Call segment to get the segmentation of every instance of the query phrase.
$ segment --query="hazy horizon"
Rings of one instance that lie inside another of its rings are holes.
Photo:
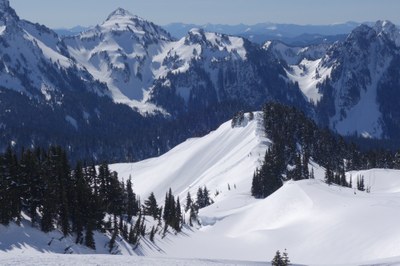
[[[112,11],[120,7],[128,10],[133,14],[160,25],[165,25],[173,23],[198,24],[196,25],[215,24],[236,25],[241,24],[252,25],[260,23],[292,24],[303,25],[325,25],[340,24],[348,22],[373,22],[379,20],[389,20],[396,24],[400,23],[400,17],[397,12],[400,8],[400,1],[392,0],[341,0],[328,2],[313,0],[246,0],[201,0],[196,1],[192,0],[149,0],[145,1],[133,0],[85,0],[80,2],[55,0],[10,0],[10,4],[21,18],[42,24],[52,28],[71,28],[78,25],[86,27],[102,23]]]

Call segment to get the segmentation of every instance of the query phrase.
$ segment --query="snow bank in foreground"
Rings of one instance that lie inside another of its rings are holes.
[[[110,265],[129,266],[133,265],[150,266],[197,266],[221,266],[238,265],[236,266],[245,265],[251,266],[262,265],[271,265],[266,263],[249,262],[243,261],[204,260],[196,259],[180,259],[158,258],[136,257],[104,255],[57,255],[47,254],[45,255],[17,256],[5,255],[0,257],[0,265],[7,266],[21,265],[38,266],[52,266],[56,265],[61,266],[91,265],[95,266],[102,265]]]

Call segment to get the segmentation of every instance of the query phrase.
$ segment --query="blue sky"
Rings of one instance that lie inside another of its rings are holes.
[[[394,0],[68,0],[10,0],[10,2],[21,18],[47,25],[52,28],[69,27],[80,25],[86,26],[99,24],[114,10],[119,7],[124,8],[139,16],[158,24],[163,25],[173,22],[180,22],[200,24],[211,23],[236,24],[240,23],[251,24],[265,22],[307,24],[330,24],[351,21],[363,22],[368,21],[375,21],[379,19],[387,19],[400,25],[400,0]]]

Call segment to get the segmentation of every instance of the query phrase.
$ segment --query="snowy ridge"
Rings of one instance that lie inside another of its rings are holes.
[[[256,113],[253,121],[247,113],[242,124],[232,128],[231,121],[225,123],[205,137],[188,140],[162,156],[137,163],[111,165],[110,169],[119,173],[120,178],[126,180],[131,175],[135,192],[144,200],[153,191],[159,203],[163,204],[165,194],[171,187],[174,195],[179,196],[183,207],[187,191],[195,197],[198,187],[207,186],[215,203],[199,211],[200,227],[184,228],[183,232],[177,235],[169,234],[164,238],[156,237],[154,246],[148,242],[142,243],[138,249],[134,251],[123,241],[117,241],[119,254],[136,256],[138,254],[147,256],[164,257],[158,261],[168,261],[172,258],[184,258],[173,263],[209,263],[209,260],[265,261],[273,257],[276,250],[288,250],[290,258],[293,263],[326,265],[339,264],[353,265],[378,263],[382,261],[397,261],[391,257],[399,257],[398,241],[400,234],[398,223],[398,206],[400,206],[400,170],[375,169],[347,173],[347,179],[351,178],[354,187],[358,177],[363,176],[370,193],[361,192],[354,189],[328,185],[323,182],[325,169],[311,161],[309,168],[313,168],[316,179],[295,182],[290,181],[269,197],[261,200],[253,198],[250,193],[253,172],[262,163],[266,149],[271,143],[263,133],[262,113]],[[22,228],[12,225],[7,228],[1,227],[0,254],[35,254],[39,252],[58,253],[93,254],[91,250],[72,244],[72,238],[61,238],[61,233],[56,231],[49,234],[45,234],[29,226],[29,220],[24,220]],[[110,235],[96,234],[96,254],[107,254],[106,245]],[[5,260],[15,261],[13,257],[0,257],[0,263]],[[125,265],[127,258],[122,257],[115,260]],[[138,259],[144,263],[153,263],[153,259]],[[43,259],[53,261],[56,256],[52,255]],[[102,258],[108,262],[108,257],[96,257],[100,262]],[[193,258],[207,259],[207,261],[198,260]],[[150,217],[146,222],[153,223]],[[237,262],[223,262],[228,264]]]
[[[400,255],[396,242],[400,234],[397,224],[397,209],[400,204],[400,171],[375,169],[348,173],[347,178],[351,177],[354,187],[358,176],[364,176],[366,185],[371,187],[371,193],[362,192],[347,188],[327,185],[323,182],[325,169],[312,162],[308,167],[314,170],[316,179],[296,182],[290,181],[268,198],[263,200],[255,200],[250,194],[252,174],[263,158],[263,153],[270,143],[268,139],[258,133],[262,124],[259,113],[255,121],[245,122],[242,127],[232,129],[229,122],[203,138],[189,140],[160,157],[132,164],[117,164],[110,167],[125,179],[132,175],[135,191],[145,199],[153,191],[159,202],[163,203],[165,192],[171,187],[175,195],[179,196],[183,205],[186,193],[190,191],[194,196],[198,187],[206,186],[214,196],[214,204],[201,210],[199,215],[202,226],[198,230],[188,231],[176,237],[170,236],[157,242],[163,253],[145,248],[146,254],[157,256],[196,258],[251,260],[261,261],[273,256],[277,249],[288,249],[292,262],[306,264],[357,264],[380,260]]]
[[[263,136],[262,125],[262,113],[256,113],[253,122],[246,119],[241,127],[231,128],[231,121],[225,123],[205,137],[190,139],[160,157],[147,160],[132,164],[119,164],[111,165],[110,169],[118,172],[120,177],[126,180],[132,175],[135,189],[143,198],[147,198],[152,191],[160,202],[164,201],[165,192],[171,187],[174,194],[184,200],[188,191],[195,196],[198,188],[206,185],[212,189],[211,193],[217,191],[227,191],[228,182],[233,187],[235,183],[237,188],[244,193],[248,193],[251,182],[252,174],[262,161],[270,141]],[[216,201],[223,198],[215,198]]]
[[[32,98],[43,99],[47,101],[54,100],[65,92],[64,91],[72,88],[71,79],[84,81],[87,90],[102,94],[102,89],[97,85],[93,85],[93,80],[89,73],[80,65],[75,63],[68,53],[61,39],[53,31],[42,25],[36,24],[20,19],[15,12],[10,6],[8,1],[1,1],[0,6],[0,36],[1,40],[0,49],[0,56],[2,59],[0,63],[0,82],[4,88],[22,93]]]

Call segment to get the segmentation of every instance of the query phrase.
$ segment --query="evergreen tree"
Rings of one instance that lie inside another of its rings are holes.
[[[94,234],[93,229],[94,231],[93,224],[91,223],[89,223],[86,228],[85,241],[85,245],[90,248],[94,250],[96,250],[95,242],[94,238]]]
[[[176,210],[174,220],[174,225],[175,223],[174,229],[178,232],[182,231],[181,230],[182,222],[183,221],[181,207],[179,197],[178,197],[176,201]]]
[[[277,251],[276,252],[276,253],[272,261],[271,262],[272,266],[284,266],[282,257],[279,250]]]
[[[330,167],[328,165],[325,172],[325,182],[329,185],[331,185],[333,183],[334,179],[334,174]]]
[[[155,219],[157,219],[159,214],[159,209],[155,196],[153,192],[152,191],[150,195],[148,198],[144,203],[144,215],[152,216]]]
[[[357,179],[357,189],[361,191],[365,191],[364,177],[361,175],[362,176],[358,176]]]
[[[185,208],[185,212],[188,212],[190,209],[193,203],[190,192],[187,193]]]
[[[189,225],[192,226],[193,226],[193,221],[197,221],[197,218],[198,212],[194,205],[192,205],[190,209],[189,221]]]
[[[290,265],[290,261],[286,250],[284,251],[282,255],[281,254],[279,250],[278,250],[275,255],[271,263],[274,266],[286,266]]]
[[[153,226],[150,233],[150,241],[154,243],[155,231],[155,230],[154,226]]]
[[[252,191],[254,197],[259,198],[263,198],[267,197],[273,193],[280,188],[283,184],[281,177],[283,170],[283,165],[281,159],[279,148],[273,147],[273,149],[266,152],[265,159],[264,163],[259,171],[257,171],[253,178]],[[255,192],[259,192],[259,194],[253,193]]]
[[[205,202],[202,188],[199,187],[198,191],[197,192],[197,196],[196,205],[197,205],[199,209],[204,208],[205,206],[204,202]]]
[[[136,216],[138,211],[138,204],[137,202],[135,193],[133,192],[131,178],[130,176],[129,178],[126,185],[127,197],[127,209],[128,221],[130,221],[132,217],[132,216]]]
[[[286,248],[282,255],[282,257],[283,265],[287,266],[290,265],[290,260],[288,256],[288,255]]]
[[[315,179],[314,168],[311,168],[310,179]]]

